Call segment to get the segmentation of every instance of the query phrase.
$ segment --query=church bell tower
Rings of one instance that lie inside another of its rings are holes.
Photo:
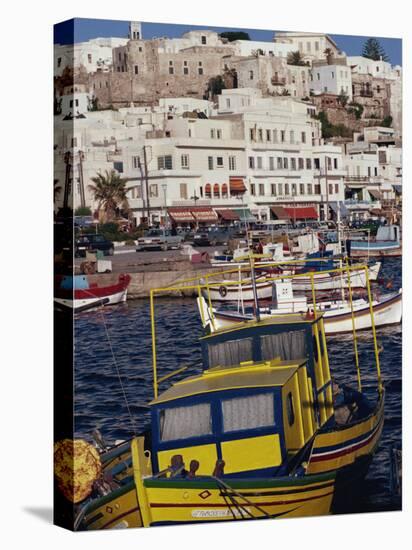
[[[129,26],[129,39],[132,40],[140,40],[143,38],[142,33],[142,26],[141,22],[130,21]]]

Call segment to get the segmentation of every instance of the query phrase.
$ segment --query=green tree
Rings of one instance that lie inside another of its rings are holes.
[[[106,169],[105,174],[98,173],[95,177],[91,178],[94,184],[88,186],[90,190],[98,204],[99,217],[101,217],[101,221],[106,222],[112,221],[115,217],[117,209],[129,210],[129,206],[127,196],[127,191],[126,186],[127,180],[120,177],[118,173],[114,170],[107,171]]]
[[[382,120],[381,125],[381,126],[386,127],[392,127],[392,124],[393,120],[392,116],[388,115]]]
[[[362,54],[363,57],[371,59],[376,61],[381,59],[381,56],[383,61],[388,61],[388,58],[386,54],[379,41],[375,38],[369,38],[364,44]]]
[[[349,97],[342,91],[341,91],[337,99],[338,99],[338,102],[343,106],[341,107],[345,107],[348,101]]]
[[[207,92],[209,92],[212,96],[213,97],[221,94],[222,89],[225,89],[226,87],[225,83],[221,75],[218,75],[218,76],[210,78],[208,82]]]
[[[287,64],[291,65],[304,66],[308,64],[304,61],[300,51],[296,50],[298,51],[291,52],[288,54],[287,59]]]
[[[85,206],[83,207],[78,207],[75,211],[75,215],[78,216],[91,216],[92,214],[90,207]]]
[[[237,40],[250,40],[250,37],[248,33],[243,31],[226,31],[218,35],[222,38],[225,38],[230,42]]]

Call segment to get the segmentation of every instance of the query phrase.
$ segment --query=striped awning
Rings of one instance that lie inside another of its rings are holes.
[[[238,215],[234,210],[228,209],[221,209],[223,210],[218,210],[216,211],[219,217],[220,216],[223,220],[228,221],[232,221],[239,220],[239,216]]]
[[[314,219],[318,219],[318,214],[316,208],[313,206],[306,206],[304,207],[284,207],[284,209],[288,214],[290,219],[297,220]]]
[[[195,220],[189,208],[169,208],[168,211],[169,216],[170,216],[175,223],[190,223],[195,221]]]
[[[242,193],[246,192],[246,186],[245,186],[243,178],[237,177],[230,177],[229,180],[230,192],[237,193]]]
[[[216,213],[212,208],[204,207],[197,207],[196,209],[194,208],[191,209],[191,212],[194,218],[199,222],[206,222],[215,223],[218,219],[218,217]]]
[[[381,193],[377,190],[369,189],[368,191],[370,195],[376,199],[380,199],[381,197]]]
[[[271,210],[274,215],[275,215],[276,219],[281,220],[290,220],[290,216],[283,207],[284,206],[271,206]]]

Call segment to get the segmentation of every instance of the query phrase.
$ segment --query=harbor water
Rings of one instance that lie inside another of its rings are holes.
[[[75,436],[90,441],[93,430],[98,428],[106,441],[112,443],[117,440],[125,439],[140,431],[149,421],[148,403],[153,398],[150,313],[148,300],[134,300],[115,306],[78,314],[75,319]],[[386,389],[385,420],[381,441],[366,479],[361,502],[356,504],[356,511],[375,511],[395,509],[400,505],[392,501],[390,490],[390,455],[392,446],[401,444],[402,416],[402,326],[394,326],[378,329],[381,370]],[[177,379],[200,372],[200,346],[198,340],[203,335],[195,299],[164,298],[155,300],[158,368],[161,377],[183,366],[189,366],[185,372],[175,378]],[[352,334],[327,336],[331,370],[335,381],[356,386],[356,373],[354,359]],[[373,399],[376,393],[376,375],[372,337],[369,331],[365,333],[360,332],[358,344],[363,386],[364,391]],[[389,283],[393,291],[401,286],[401,258],[384,259],[380,275],[380,291],[385,292],[384,287]]]

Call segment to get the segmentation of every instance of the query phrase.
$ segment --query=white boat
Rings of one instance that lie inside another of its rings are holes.
[[[361,330],[371,328],[370,306],[368,300],[361,298],[354,298],[351,306],[348,299],[322,301],[317,303],[316,309],[324,313],[325,334],[332,334],[348,332],[353,331],[352,316],[352,309],[356,330]],[[286,282],[276,282],[276,298],[274,307],[266,308],[260,308],[260,318],[263,319],[286,314],[297,313],[304,313],[313,314],[313,305],[307,302],[306,296],[294,296],[290,281]],[[255,315],[246,313],[243,307],[237,310],[225,310],[213,308],[212,312],[204,298],[200,296],[197,300],[203,326],[208,332],[215,332],[243,322],[252,320]],[[387,294],[378,299],[372,300],[375,326],[381,327],[400,323],[402,318],[402,290]]]
[[[335,274],[326,272],[321,274],[321,272],[314,275],[315,290],[319,291],[326,290],[336,290],[349,288],[349,281],[347,275],[339,273]],[[363,268],[362,269],[350,271],[350,284],[352,289],[366,288],[366,274]],[[298,275],[293,280],[293,290],[300,291],[312,291],[311,277],[303,274],[304,275]],[[381,267],[381,262],[377,262],[368,268],[368,275],[371,282],[376,281]]]
[[[213,282],[213,286],[209,286],[209,290],[202,291],[204,297],[208,298],[209,292],[212,302],[250,302],[254,300],[254,296],[252,283],[250,278],[243,278],[243,284],[237,284],[235,280],[223,280],[219,283]],[[347,275],[330,273],[326,271],[314,274],[315,291],[327,291],[344,289],[348,289],[348,279]],[[259,300],[270,300],[274,295],[273,289],[274,281],[268,280],[266,275],[262,275],[256,278],[256,284],[257,296]],[[296,275],[293,279],[293,290],[309,292],[312,290],[311,281],[311,276],[303,273],[302,275]],[[366,276],[364,268],[350,271],[350,281],[352,289],[366,288]],[[369,267],[369,281],[376,281],[381,265],[380,261]],[[294,271],[294,267],[286,267],[281,271],[285,275],[291,275]],[[279,274],[272,275],[272,279]]]

